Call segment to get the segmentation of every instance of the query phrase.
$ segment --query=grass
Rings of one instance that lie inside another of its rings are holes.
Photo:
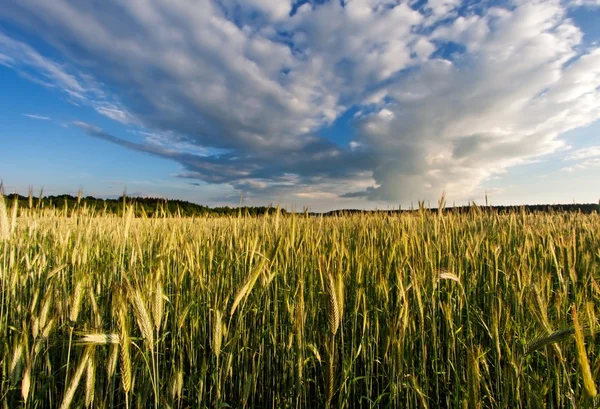
[[[548,408],[599,407],[595,382],[600,376],[600,346],[596,337],[600,302],[600,218],[597,214],[513,212],[501,215],[474,207],[467,213],[421,211],[397,215],[358,215],[322,218],[303,215],[212,218],[135,218],[132,207],[125,207],[120,216],[92,212],[84,206],[60,209],[17,208],[3,199],[0,203],[0,351],[1,367],[0,400],[5,408],[135,408],[244,408]]]

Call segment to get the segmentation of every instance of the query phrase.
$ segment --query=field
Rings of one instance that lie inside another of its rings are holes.
[[[124,207],[121,215],[95,214],[83,206],[49,211],[15,207],[8,201],[0,203],[0,355],[2,376],[0,398],[5,408],[218,408],[550,408],[599,407],[595,382],[600,376],[600,343],[597,335],[600,300],[600,218],[599,214],[514,212],[502,215],[475,207],[465,214],[423,210],[397,215],[362,215],[323,217],[267,215],[263,217],[191,218],[165,217],[135,218],[133,207]]]

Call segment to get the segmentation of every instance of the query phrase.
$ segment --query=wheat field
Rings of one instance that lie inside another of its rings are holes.
[[[501,214],[475,207],[466,213],[421,210],[404,214],[314,217],[304,214],[282,216],[276,212],[263,217],[191,218],[171,217],[135,218],[133,205],[125,206],[121,215],[95,213],[82,206],[52,211],[18,206],[3,198],[0,202],[0,353],[2,377],[0,395],[4,408],[546,408],[599,407],[596,385],[600,372],[600,343],[597,336],[600,301],[600,218],[599,214],[514,212]]]

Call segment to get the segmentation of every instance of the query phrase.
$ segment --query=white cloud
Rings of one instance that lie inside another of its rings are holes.
[[[74,76],[66,72],[57,64],[41,55],[28,45],[14,40],[0,32],[0,50],[9,57],[9,60],[15,64],[19,62],[23,65],[31,67],[35,69],[44,77],[60,84],[66,91],[74,96],[80,97],[85,92],[84,88]]]
[[[562,170],[568,172],[573,172],[600,166],[600,157],[595,157],[588,159],[584,160],[579,163],[570,166],[564,167],[563,166]]]
[[[597,157],[600,157],[600,146],[593,146],[585,148],[579,149],[573,152],[566,156],[565,160],[572,161],[585,159]]]
[[[32,119],[41,120],[50,120],[51,118],[47,116],[32,114],[22,114],[25,116]]]
[[[564,158],[565,161],[576,162],[576,163],[570,165],[562,168],[563,171],[572,172],[590,168],[600,166],[600,146],[592,146],[573,151]]]
[[[571,6],[575,6],[600,7],[600,0],[566,0],[566,4]]]
[[[489,178],[566,146],[560,134],[600,119],[600,51],[584,43],[581,31],[566,15],[567,4],[558,0],[509,0],[504,7],[478,3],[476,9],[457,0],[430,0],[419,10],[416,1],[356,0],[304,4],[291,16],[291,1],[237,0],[178,2],[164,0],[106,1],[96,5],[86,2],[26,0],[7,0],[0,15],[48,41],[68,62],[68,66],[0,33],[0,60],[42,81],[56,85],[104,115],[122,123],[139,125],[162,137],[137,144],[117,138],[87,124],[74,124],[92,135],[123,146],[176,160],[185,168],[179,177],[230,185],[241,191],[264,195],[265,201],[284,193],[301,198],[326,199],[320,192],[394,202],[436,198],[444,190],[451,200],[472,197]],[[319,130],[332,123],[352,106],[360,112],[353,119],[356,135],[342,146],[318,136]]]
[[[127,125],[132,124],[136,124],[137,120],[128,112],[124,109],[112,103],[100,102],[102,103],[94,102],[93,104],[96,111],[101,114],[109,118]]]
[[[0,54],[0,65],[6,66],[7,67],[11,67],[14,60],[10,57],[1,53]]]
[[[295,196],[304,199],[323,199],[336,200],[338,196],[337,194],[331,192],[315,191],[313,192],[301,192],[295,193]]]
[[[424,22],[424,26],[430,27],[442,20],[444,20],[456,17],[456,9],[461,6],[461,0],[428,0],[423,7],[424,14],[427,16]],[[411,0],[408,4],[416,5],[420,2],[417,0]]]
[[[493,175],[509,167],[555,151],[565,144],[559,137],[562,132],[588,124],[600,117],[600,62],[598,49],[577,59],[575,49],[582,39],[578,31],[565,16],[558,2],[527,3],[513,11],[479,17],[477,21],[484,21],[487,27],[479,31],[477,52],[468,52],[457,62],[428,61],[420,70],[389,87],[389,96],[398,103],[385,107],[385,111],[393,111],[395,118],[392,122],[373,114],[362,123],[362,139],[365,144],[380,147],[379,166],[374,173],[377,185],[363,192],[366,196],[391,200],[412,195],[418,191],[417,197],[433,198],[442,191],[467,194]],[[454,34],[448,36],[462,44],[469,42]],[[447,27],[454,27],[456,21]]]
[[[125,123],[134,123],[132,116],[124,109],[108,98],[105,93],[91,76],[75,71],[70,71],[64,65],[42,55],[25,43],[15,40],[0,32],[0,49],[4,54],[0,53],[0,65],[5,65],[16,70],[20,77],[48,88],[60,88],[76,106],[82,103],[92,106],[100,113],[114,120]],[[31,69],[36,73],[30,73]],[[25,115],[33,118],[35,116]]]

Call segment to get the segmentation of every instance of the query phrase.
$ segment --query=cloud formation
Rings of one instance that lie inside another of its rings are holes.
[[[51,118],[47,116],[40,115],[34,114],[23,114],[24,116],[32,119],[41,120],[50,120]]]
[[[571,0],[569,5],[576,7],[584,6],[591,7],[600,7],[600,0]],[[569,2],[566,3],[569,4]]]
[[[85,2],[29,0],[6,0],[0,16],[40,36],[58,50],[68,64],[59,64],[26,44],[0,33],[0,64],[12,66],[87,103],[102,114],[124,124],[141,126],[154,136],[135,143],[109,134],[89,124],[75,124],[91,135],[131,149],[171,159],[182,164],[181,178],[233,186],[237,190],[266,199],[283,193],[306,199],[358,198],[394,202],[437,198],[444,190],[457,199],[467,197],[492,176],[565,147],[561,134],[600,119],[600,50],[584,44],[581,31],[567,15],[568,6],[593,5],[595,1],[509,0],[501,2],[359,0],[291,3],[286,1],[230,0],[192,2],[159,0]],[[352,135],[329,139],[321,132],[350,110],[355,111]]]
[[[568,172],[573,172],[578,170],[587,169],[593,167],[600,166],[600,146],[590,146],[590,147],[579,149],[572,152],[565,157],[565,161],[572,163],[568,166],[564,167],[561,169]]]

